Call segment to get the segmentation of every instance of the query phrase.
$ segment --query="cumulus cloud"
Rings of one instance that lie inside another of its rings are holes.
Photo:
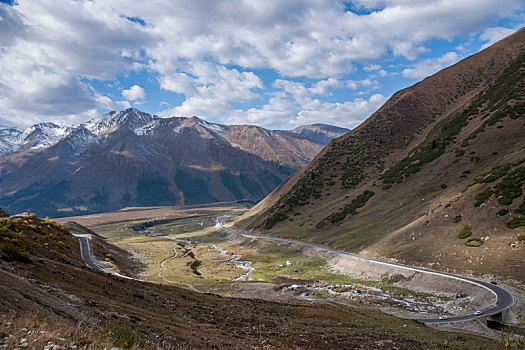
[[[275,82],[296,109],[298,101],[310,101],[312,96],[325,96],[335,89],[362,87],[367,92],[379,85],[373,80],[370,86],[360,77],[348,83],[349,75],[356,72],[356,66],[365,65],[365,69],[380,77],[388,74],[376,62],[387,57],[402,57],[413,61],[429,50],[428,41],[434,39],[452,39],[480,32],[495,15],[510,14],[522,8],[522,0],[507,0],[503,10],[500,0],[441,0],[422,1],[410,0],[354,0],[354,8],[368,10],[361,13],[349,11],[341,1],[294,0],[282,1],[219,0],[210,2],[157,0],[154,6],[142,0],[55,0],[19,0],[12,6],[0,2],[0,114],[0,118],[21,118],[35,120],[63,119],[80,120],[98,109],[129,104],[125,101],[114,101],[89,87],[92,80],[111,81],[131,72],[140,72],[156,79],[161,89],[179,94],[185,98],[179,105],[160,114],[199,114],[203,116],[258,115],[251,107],[239,113],[236,105],[260,99],[266,89],[257,70],[269,70],[276,75]],[[418,77],[455,60],[449,56],[441,60],[416,62],[402,73],[408,77]],[[261,107],[261,112],[282,111],[286,101],[276,96]],[[326,106],[320,97],[318,107],[311,110],[341,111],[346,102]],[[132,86],[124,96],[129,101],[141,101],[140,91]],[[484,32],[481,39],[490,42],[504,32],[496,29]],[[290,81],[296,78],[307,78],[314,83],[303,87],[278,81]],[[359,105],[359,101],[352,100],[349,105]]]
[[[315,97],[329,94],[328,88],[340,88],[345,87],[346,83],[335,79],[327,79],[308,86],[304,83],[289,80],[277,79],[273,85],[276,90],[272,98],[260,108],[251,108],[247,110],[235,110],[225,121],[231,123],[252,123],[269,127],[294,127],[298,125],[311,124],[321,121],[348,127],[355,127],[368,117],[388,99],[380,94],[374,94],[368,99],[358,98],[344,102],[327,102]]]
[[[143,88],[137,85],[133,85],[128,89],[122,90],[122,94],[127,100],[132,101],[140,100],[145,98],[146,96],[145,92]]]
[[[239,124],[247,123],[260,125],[268,127],[290,128],[300,125],[316,123],[320,122],[333,124],[352,128],[358,125],[380,107],[388,98],[380,94],[375,94],[367,100],[360,98],[342,103],[330,103],[321,101],[318,99],[310,99],[301,103],[295,103],[289,100],[278,97],[273,98],[261,108],[251,108],[245,111],[235,110],[227,120],[228,123]]]
[[[363,69],[368,72],[380,70],[378,69],[381,69],[381,65],[377,64],[373,64],[371,65],[365,66]]]
[[[149,35],[141,30],[136,30],[133,24],[123,20],[118,12],[98,2],[74,2],[66,0],[48,1],[22,1],[10,6],[0,3],[1,29],[9,38],[8,42],[0,40],[0,112],[3,117],[15,118],[18,124],[25,124],[50,119],[77,122],[83,121],[95,114],[98,108],[102,108],[110,103],[93,92],[85,80],[96,79],[112,79],[119,71],[136,69],[134,64],[120,54],[123,49],[134,51],[148,42]]]
[[[456,62],[460,59],[459,55],[455,52],[448,52],[440,57],[433,59],[427,59],[416,63],[410,68],[405,69],[402,71],[402,75],[409,78],[420,79],[431,75],[435,73],[441,69],[452,64]]]
[[[186,98],[182,105],[160,112],[160,116],[183,115],[196,115],[219,118],[230,111],[232,102],[246,102],[260,97],[256,90],[265,88],[262,80],[252,72],[240,72],[235,69],[229,69],[222,65],[202,61],[200,62],[192,62],[186,65],[185,69],[187,73],[172,72],[166,71],[160,80],[161,88],[183,94]]]
[[[480,39],[487,42],[482,46],[483,49],[488,47],[516,31],[516,29],[501,27],[491,27],[493,28],[488,28],[480,35]]]

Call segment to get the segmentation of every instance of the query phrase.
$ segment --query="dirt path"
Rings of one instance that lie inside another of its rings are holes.
[[[174,254],[166,258],[160,262],[160,265],[162,269],[156,276],[166,282],[166,283],[177,284],[185,286],[186,288],[196,292],[202,293],[202,292],[198,290],[192,285],[191,284],[182,282],[174,281],[169,280],[162,275],[163,273],[167,271],[167,268],[165,267],[165,263],[172,259],[176,258],[178,255],[177,249],[173,246],[172,245],[172,249],[174,253]]]

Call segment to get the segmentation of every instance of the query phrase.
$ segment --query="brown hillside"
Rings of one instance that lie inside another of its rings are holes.
[[[443,70],[415,85],[398,92],[358,128],[334,140],[302,171],[286,181],[263,202],[242,218],[238,225],[260,230],[269,230],[283,236],[312,241],[338,248],[417,263],[430,264],[442,261],[444,269],[458,268],[483,273],[495,272],[524,279],[515,269],[522,246],[510,244],[516,241],[523,224],[521,208],[523,181],[520,160],[524,159],[525,133],[523,118],[525,111],[524,65],[525,29],[521,30],[479,53]],[[496,232],[499,238],[490,240],[477,250],[456,238],[465,223],[452,222],[455,216],[468,212],[474,240],[468,244],[480,244],[477,240],[489,230]],[[507,164],[509,168],[506,174],[489,185],[476,184],[476,180],[495,167]],[[478,194],[488,186],[497,194],[488,201],[497,201],[488,215],[485,207],[474,206]],[[449,212],[440,212],[448,221],[435,227],[431,218],[445,207]],[[479,266],[467,263],[482,252]],[[505,208],[512,217],[495,214]],[[504,257],[497,254],[503,250],[509,253]],[[409,241],[410,250],[400,242]],[[446,205],[458,196],[462,199]],[[501,196],[510,197],[501,203]],[[493,271],[489,266],[499,266]]]
[[[69,324],[76,334],[85,329],[85,338],[93,327],[107,333],[108,340],[121,334],[119,341],[130,344],[127,337],[133,335],[132,339],[142,339],[141,345],[133,348],[256,348],[262,345],[266,348],[388,348],[418,349],[439,347],[447,337],[458,348],[469,348],[475,344],[482,344],[488,348],[495,348],[495,344],[469,336],[455,335],[453,340],[445,333],[436,331],[406,319],[402,328],[397,318],[365,309],[326,305],[280,303],[255,300],[226,298],[206,293],[198,293],[174,287],[120,278],[89,269],[82,263],[76,239],[61,225],[52,221],[29,217],[0,219],[0,319],[6,319],[6,313],[25,314],[29,311],[39,313],[45,317],[59,319]],[[77,347],[90,346],[91,339],[86,338]],[[0,340],[15,347],[8,336]],[[68,340],[56,338],[51,340],[62,344]],[[21,333],[17,328],[9,333]],[[45,334],[55,330],[47,329]]]

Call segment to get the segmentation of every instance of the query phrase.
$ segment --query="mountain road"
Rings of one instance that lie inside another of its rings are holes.
[[[493,306],[483,309],[480,314],[476,314],[472,313],[464,315],[438,318],[417,318],[413,320],[423,323],[446,323],[461,322],[489,316],[499,313],[511,307],[515,304],[515,300],[513,296],[504,289],[494,284],[471,278],[428,269],[420,267],[416,267],[395,263],[391,263],[363,257],[358,255],[313,244],[284,238],[264,236],[251,234],[227,227],[224,223],[224,219],[233,215],[239,215],[245,212],[225,215],[218,217],[216,221],[218,227],[228,232],[250,238],[278,241],[310,247],[358,259],[368,263],[381,264],[428,274],[436,275],[469,283],[485,289],[495,295],[497,301]]]

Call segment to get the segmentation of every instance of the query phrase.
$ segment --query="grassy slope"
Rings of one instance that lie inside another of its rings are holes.
[[[277,190],[271,197],[280,199],[257,209],[264,215],[246,215],[238,225],[267,230],[285,236],[311,241],[375,256],[382,255],[416,263],[441,263],[443,268],[456,268],[509,275],[525,280],[525,276],[516,271],[523,263],[518,257],[523,252],[520,244],[513,248],[509,244],[515,242],[520,228],[512,230],[505,225],[511,219],[495,215],[502,205],[474,207],[475,196],[489,186],[485,184],[470,187],[457,202],[438,211],[481,175],[496,166],[524,158],[525,139],[523,69],[523,39],[525,31],[521,31],[477,55],[471,57],[397,94],[358,129],[332,142],[303,172],[296,183],[287,184],[288,191]],[[457,242],[457,235],[463,226],[451,220],[458,215],[465,215],[477,236],[492,237],[480,248],[467,248],[462,241]],[[340,220],[342,210],[366,190],[375,192],[362,208]],[[513,217],[523,215],[514,212],[524,199],[518,196],[508,207]],[[447,216],[448,220],[435,220],[438,215]],[[470,263],[479,258],[478,264]]]

